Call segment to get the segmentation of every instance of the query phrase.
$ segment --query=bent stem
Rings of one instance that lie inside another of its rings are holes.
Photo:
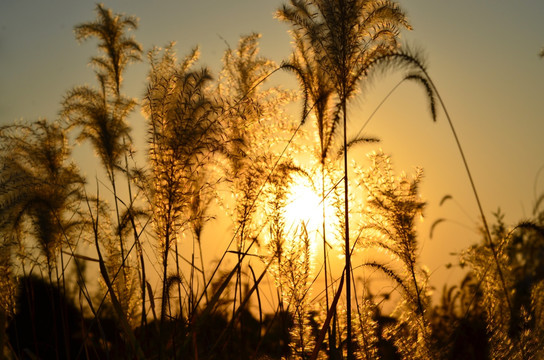
[[[485,236],[497,267],[497,272],[499,276],[510,314],[513,314],[513,309],[502,269],[498,257],[497,251],[493,243],[490,230],[483,209],[471,172],[459,139],[450,116],[444,103],[434,83],[427,73],[423,70],[438,99],[447,119],[458,149],[460,153],[471,186],[483,224]]]

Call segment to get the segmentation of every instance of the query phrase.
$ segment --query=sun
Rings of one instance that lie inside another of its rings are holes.
[[[322,222],[323,217],[322,214],[321,199],[307,183],[297,182],[292,185],[289,190],[289,195],[285,209],[285,216],[287,220],[288,228],[297,226],[304,223],[308,231],[315,231]]]
[[[317,244],[321,244],[323,231],[323,202],[321,196],[318,192],[320,190],[315,189],[308,178],[301,176],[295,176],[292,184],[289,188],[289,193],[284,210],[287,229],[295,230],[304,224],[312,242],[312,246],[315,250]],[[326,234],[329,238],[335,222],[334,216],[335,210],[330,199],[325,198],[325,206]]]

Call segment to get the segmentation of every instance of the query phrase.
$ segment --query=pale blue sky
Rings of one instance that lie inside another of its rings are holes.
[[[405,40],[425,53],[431,75],[448,107],[463,145],[488,216],[500,206],[512,222],[530,213],[533,199],[533,186],[538,169],[544,165],[544,101],[544,60],[537,55],[544,42],[544,5],[543,1],[468,0],[454,1],[408,0],[400,2],[409,15],[414,31],[403,35]],[[95,2],[78,0],[3,0],[0,6],[0,124],[6,124],[20,118],[33,121],[39,117],[56,118],[64,93],[76,84],[95,84],[93,72],[87,65],[89,58],[97,52],[93,40],[78,46],[72,31],[74,25],[94,19]],[[436,124],[431,123],[422,91],[414,85],[405,84],[395,93],[376,115],[366,129],[366,133],[381,138],[380,148],[392,155],[397,170],[410,172],[413,166],[422,166],[426,173],[421,195],[428,201],[427,220],[421,231],[424,242],[423,259],[441,280],[450,275],[439,266],[453,259],[447,254],[459,250],[479,239],[474,230],[478,216],[467,178],[442,112]],[[203,62],[217,71],[226,41],[235,47],[240,35],[256,32],[264,34],[261,43],[262,53],[278,62],[288,56],[290,48],[287,26],[273,19],[273,12],[283,2],[268,0],[158,0],[117,0],[105,2],[106,6],[116,11],[140,17],[140,28],[133,34],[146,50],[175,40],[179,56],[200,44]],[[396,77],[379,79],[352,103],[349,128],[355,133],[394,84]],[[131,66],[126,74],[125,93],[140,98],[145,90],[146,62]],[[428,240],[428,226],[439,216],[455,220],[438,228],[434,239]],[[451,194],[460,206],[452,202],[441,208],[437,204],[445,194]],[[142,117],[135,113],[133,121],[134,128],[142,127]],[[544,173],[538,184],[538,191],[544,191]],[[361,159],[366,149],[352,156]]]

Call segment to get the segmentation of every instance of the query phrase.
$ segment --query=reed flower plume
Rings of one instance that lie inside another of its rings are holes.
[[[82,224],[79,208],[82,199],[84,180],[79,173],[78,169],[69,159],[72,150],[68,145],[65,131],[56,123],[51,123],[45,120],[39,120],[28,125],[13,125],[0,128],[0,161],[2,168],[0,175],[0,212],[1,216],[0,229],[5,243],[19,242],[32,239],[38,244],[39,254],[45,258],[49,273],[53,270],[61,249],[66,248],[69,242],[73,244],[78,226]]]
[[[81,42],[93,37],[99,39],[98,48],[102,51],[102,55],[92,57],[91,64],[98,69],[98,73],[103,74],[106,78],[106,84],[113,90],[116,95],[120,95],[120,90],[122,83],[124,70],[129,63],[141,60],[142,49],[140,44],[134,40],[134,38],[126,35],[126,30],[136,29],[138,25],[137,17],[120,14],[115,14],[109,9],[105,8],[103,4],[97,4],[96,9],[97,17],[95,21],[91,22],[83,23],[75,27],[75,31],[76,39]]]
[[[244,169],[249,168],[251,163],[255,163],[259,156],[269,151],[275,144],[277,134],[281,131],[285,118],[281,106],[286,104],[293,97],[287,92],[277,87],[264,87],[270,75],[279,68],[275,63],[259,54],[259,40],[261,35],[255,33],[241,37],[237,49],[228,48],[223,57],[223,67],[220,73],[217,91],[223,105],[223,112],[220,119],[224,128],[226,137],[223,154],[229,159],[229,172],[234,179],[243,178]]]
[[[419,268],[417,259],[418,247],[416,228],[416,221],[422,214],[425,204],[419,197],[419,187],[423,174],[421,169],[417,169],[412,179],[403,174],[399,176],[394,175],[390,157],[381,152],[370,154],[371,167],[359,174],[360,178],[360,184],[368,194],[361,231],[364,240],[358,244],[360,248],[374,248],[383,251],[390,256],[393,262],[385,263],[374,261],[367,261],[364,266],[380,271],[392,280],[400,290],[403,300],[404,310],[400,307],[400,322],[406,324],[410,330],[398,328],[401,332],[397,346],[410,358],[418,358],[431,356],[433,351],[430,336],[429,322],[426,315],[429,304],[426,273]],[[408,333],[412,340],[407,340]]]
[[[99,75],[100,87],[99,91],[88,86],[80,86],[69,91],[63,102],[62,116],[67,119],[70,125],[80,130],[78,137],[78,141],[89,140],[107,172],[110,181],[115,178],[114,173],[121,168],[121,162],[129,147],[127,140],[130,140],[130,128],[126,122],[126,118],[136,105],[135,101],[126,97],[111,98],[108,94],[105,77]]]
[[[510,305],[505,295],[498,273],[494,268],[496,264],[492,250],[487,242],[474,245],[465,252],[464,259],[471,265],[474,275],[478,281],[482,295],[480,302],[473,306],[482,306],[485,310],[491,357],[498,359],[528,359],[541,357],[544,352],[540,339],[544,336],[542,329],[543,319],[542,315],[543,303],[540,295],[544,282],[544,274],[542,263],[544,228],[542,224],[542,211],[535,210],[534,219],[522,221],[512,228],[504,223],[504,215],[499,211],[495,213],[496,222],[492,227],[492,240],[503,274],[504,282],[510,295]],[[487,236],[482,229],[482,236]]]

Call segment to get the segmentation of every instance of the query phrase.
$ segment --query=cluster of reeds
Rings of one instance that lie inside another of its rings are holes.
[[[536,218],[532,220],[526,220],[513,227],[509,228],[503,221],[503,215],[500,211],[495,214],[497,219],[492,228],[491,238],[498,256],[498,261],[493,261],[494,257],[489,245],[486,243],[475,245],[466,251],[465,258],[471,265],[474,276],[478,282],[478,288],[481,292],[480,303],[485,309],[486,328],[489,337],[487,341],[490,357],[500,359],[529,359],[542,357],[543,351],[541,343],[542,336],[542,302],[540,293],[543,283],[540,255],[542,251],[542,237],[544,233],[541,220],[541,214],[535,213]],[[499,267],[502,272],[497,271]]]
[[[259,54],[259,34],[243,36],[236,48],[226,48],[222,70],[216,80],[208,68],[198,66],[198,48],[179,61],[173,44],[149,50],[147,88],[141,102],[124,95],[123,78],[127,65],[141,60],[142,48],[127,32],[137,28],[136,17],[117,14],[98,4],[96,20],[75,27],[77,40],[97,39],[100,53],[92,59],[98,87],[88,85],[71,88],[62,100],[59,121],[42,120],[0,127],[0,267],[4,275],[0,282],[0,349],[6,358],[179,358],[408,359],[501,358],[530,359],[542,356],[543,212],[536,207],[534,218],[508,230],[500,217],[490,232],[482,210],[484,241],[467,251],[464,261],[473,267],[459,287],[445,287],[441,305],[432,306],[427,274],[420,265],[416,222],[426,207],[418,192],[423,173],[418,169],[413,177],[394,174],[390,157],[381,152],[370,153],[370,168],[348,167],[351,146],[378,141],[361,135],[348,139],[348,103],[378,72],[390,69],[403,70],[404,80],[415,80],[426,89],[434,120],[436,99],[444,110],[466,165],[466,160],[447,111],[419,56],[400,46],[399,33],[410,26],[403,10],[393,1],[339,0],[291,1],[278,10],[277,17],[291,25],[293,56],[279,65]],[[293,222],[286,213],[294,187],[302,177],[320,197],[321,225],[311,230],[309,221]],[[269,78],[278,70],[287,70],[299,80],[303,114],[294,120],[286,114],[285,106],[297,100],[296,93],[268,85]],[[72,148],[81,142],[91,143],[105,175],[85,179],[72,158]],[[136,156],[129,119],[139,105],[145,117],[147,132],[146,156]],[[225,248],[215,253],[208,251],[222,243],[204,235],[221,212],[227,213],[231,227],[224,237]],[[392,294],[377,294],[370,280],[383,274],[400,299],[390,314],[382,307]],[[308,166],[296,156],[305,150],[315,156]],[[303,131],[313,132],[310,140],[301,140]],[[344,261],[340,270],[335,266],[337,255]]]
[[[391,330],[397,346],[405,358],[433,358],[437,356],[433,351],[430,338],[430,331],[428,315],[429,301],[429,292],[427,288],[428,275],[423,272],[417,262],[418,246],[418,237],[416,231],[416,222],[422,215],[425,203],[421,200],[418,189],[423,173],[419,168],[411,180],[404,174],[398,177],[393,172],[390,157],[382,153],[375,153],[370,156],[372,166],[361,174],[362,184],[368,194],[366,216],[362,223],[360,247],[365,250],[375,248],[384,251],[391,259],[383,262],[367,261],[362,265],[381,272],[393,281],[402,295],[402,299],[398,306],[398,322],[395,328]]]

